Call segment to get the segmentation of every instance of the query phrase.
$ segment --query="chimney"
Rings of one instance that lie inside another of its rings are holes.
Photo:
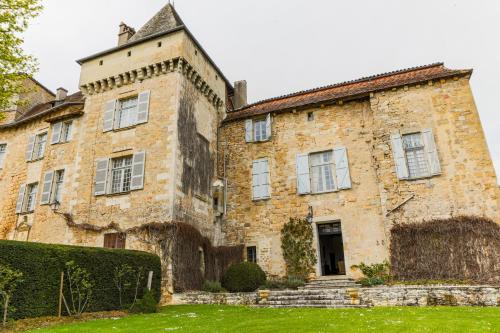
[[[122,22],[121,22],[119,26],[118,42],[118,46],[120,46],[126,44],[131,37],[135,34],[135,29],[129,26]]]
[[[234,90],[233,105],[235,109],[238,109],[247,105],[247,82],[244,80],[240,81],[238,81],[234,83]]]
[[[65,100],[67,96],[68,91],[65,89],[61,87],[56,90],[56,102],[61,102]]]

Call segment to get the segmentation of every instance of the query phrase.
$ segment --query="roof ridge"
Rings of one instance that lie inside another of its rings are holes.
[[[148,37],[154,35],[170,30],[183,26],[185,26],[183,21],[180,16],[172,5],[169,3],[164,6],[151,18],[130,38],[126,44],[138,41]]]
[[[269,98],[260,100],[256,102],[252,103],[240,108],[233,110],[229,112],[235,112],[240,111],[253,106],[268,102],[300,95],[315,92],[345,85],[363,82],[390,76],[397,74],[401,74],[414,71],[419,70],[435,67],[444,66],[444,62],[436,62],[430,64],[411,67],[403,69],[391,71],[373,75],[367,76],[352,80],[345,81],[328,85],[299,91]]]

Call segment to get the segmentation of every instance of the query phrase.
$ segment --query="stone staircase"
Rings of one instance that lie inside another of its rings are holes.
[[[259,303],[257,306],[261,307],[282,308],[296,308],[300,307],[323,308],[359,308],[368,306],[360,304],[357,288],[360,286],[352,280],[342,277],[335,277],[333,278],[321,278],[310,282],[297,290],[270,291],[268,295],[261,295]]]

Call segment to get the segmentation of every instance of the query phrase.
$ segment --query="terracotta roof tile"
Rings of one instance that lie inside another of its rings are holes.
[[[362,78],[357,80],[349,81],[277,97],[258,102],[233,111],[229,111],[225,121],[230,121],[273,112],[288,110],[301,107],[308,105],[322,103],[337,99],[341,99],[362,97],[366,97],[369,93],[409,84],[413,84],[433,79],[471,74],[473,70],[453,70],[445,68],[443,63],[436,63],[429,65],[421,66]]]

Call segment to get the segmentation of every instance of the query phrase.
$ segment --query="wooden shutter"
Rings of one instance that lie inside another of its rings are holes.
[[[247,119],[245,122],[245,138],[246,142],[253,142],[253,123],[252,119]]]
[[[41,199],[41,204],[48,204],[50,203],[53,180],[54,172],[50,171],[45,173],[43,180],[42,192]]]
[[[439,158],[432,129],[424,129],[422,132],[423,141],[428,161],[429,167],[429,171],[431,176],[441,174],[441,170]]]
[[[96,162],[96,169],[94,189],[94,195],[97,196],[106,194],[106,186],[108,173],[108,169],[109,159],[98,159]]]
[[[266,139],[269,140],[271,139],[272,135],[272,121],[271,114],[268,114],[266,118]]]
[[[400,134],[396,133],[391,135],[392,148],[395,164],[397,177],[400,179],[406,179],[409,177],[409,173],[406,160],[403,144],[402,138]]]
[[[60,142],[62,125],[63,124],[62,122],[58,122],[53,125],[52,128],[51,144],[56,144]]]
[[[28,140],[28,143],[25,156],[26,161],[30,161],[32,160],[34,147],[36,137],[35,135],[31,135]]]
[[[145,163],[145,151],[144,151],[134,154],[133,158],[132,171],[131,186],[131,190],[136,190],[145,188],[144,187],[144,183]]]
[[[337,181],[337,189],[349,189],[352,187],[347,152],[347,148],[343,147],[333,149],[335,165],[335,169]]]
[[[269,174],[269,167],[268,160],[264,159],[253,161],[252,172],[252,196],[255,200],[268,198],[270,197]]]
[[[297,156],[296,160],[297,176],[297,190],[298,194],[306,194],[311,192],[310,178],[309,171],[309,154],[301,154]]]
[[[24,185],[23,183],[20,187],[16,204],[16,213],[18,214],[22,212],[25,195],[26,187],[25,183]]]
[[[150,91],[145,91],[141,93],[140,93],[138,97],[137,122],[136,120],[137,125],[138,124],[145,123],[148,121],[149,108],[150,100]]]
[[[115,100],[111,100],[113,101],[108,101],[105,105],[105,107],[103,119],[103,132],[107,132],[113,130],[115,112],[117,101]]]

